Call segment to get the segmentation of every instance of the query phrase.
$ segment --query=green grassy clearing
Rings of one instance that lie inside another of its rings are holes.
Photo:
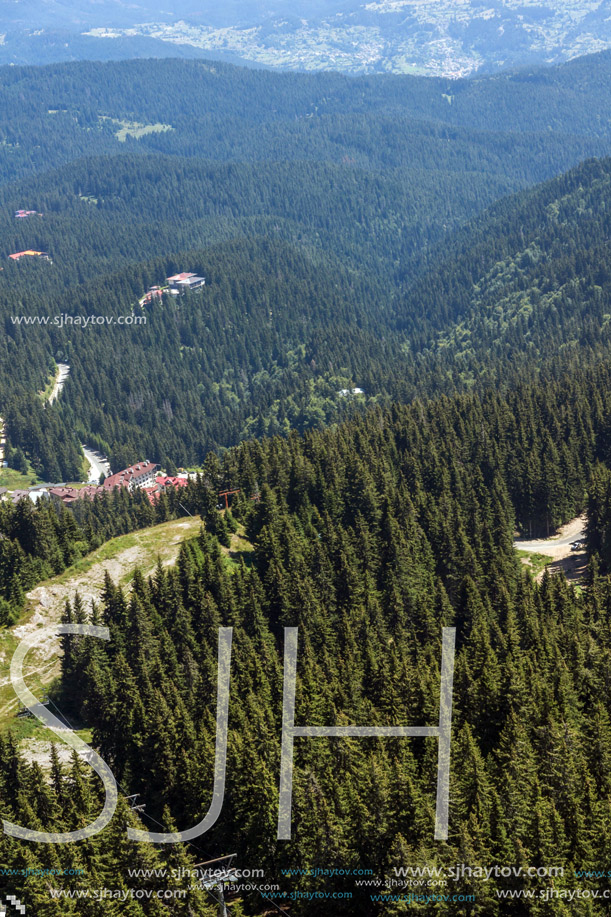
[[[525,551],[517,550],[518,555],[534,578],[545,569],[544,568],[554,560],[551,557],[537,553],[530,553]]]
[[[125,142],[128,136],[130,136],[136,139],[149,134],[167,132],[175,129],[170,125],[161,123],[149,124],[105,117],[101,120],[108,120],[114,125],[118,126],[118,130],[115,132],[115,136],[119,142]]]
[[[172,536],[183,531],[188,532],[188,537],[195,537],[199,532],[201,520],[198,516],[187,519],[175,520],[111,539],[95,551],[80,560],[56,577],[38,585],[47,586],[62,585],[79,575],[85,574],[95,565],[111,560],[124,551],[136,547],[142,549],[145,558],[141,563],[145,568],[154,564],[158,556],[163,556],[169,544]],[[133,570],[120,579],[121,584],[132,578]]]
[[[0,487],[8,488],[10,490],[24,490],[34,485],[41,483],[41,480],[31,468],[30,464],[28,461],[29,472],[25,474],[11,468],[4,468],[0,469]]]
[[[248,568],[252,565],[254,561],[253,553],[255,548],[247,538],[243,524],[238,524],[237,532],[231,535],[231,546],[227,548],[221,545],[221,551],[231,569],[236,569],[240,566],[242,561]]]
[[[15,716],[18,705],[9,677],[10,660],[19,642],[13,629],[28,623],[34,614],[37,628],[58,620],[66,598],[72,599],[79,589],[85,588],[94,593],[100,590],[107,563],[114,581],[128,587],[137,565],[146,574],[153,570],[158,560],[165,564],[174,562],[182,542],[198,536],[201,524],[200,517],[190,517],[171,521],[112,539],[95,551],[80,560],[61,574],[38,585],[33,592],[41,590],[54,597],[51,603],[42,608],[37,598],[30,597],[23,614],[15,627],[0,631],[0,730],[8,726],[16,725],[27,730]],[[33,649],[24,666],[27,685],[37,697],[42,696],[58,675],[58,657],[43,658]]]

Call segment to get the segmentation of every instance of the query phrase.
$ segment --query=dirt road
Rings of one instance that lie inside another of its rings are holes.
[[[576,541],[583,541],[585,537],[586,516],[582,515],[574,519],[562,526],[557,534],[549,538],[532,540],[518,539],[514,542],[514,547],[518,550],[532,554],[539,554],[549,557],[552,561],[546,566],[550,573],[563,572],[569,581],[579,582],[583,576],[587,567],[587,555],[584,549],[573,551],[570,546]],[[528,558],[521,558],[525,564],[530,564]],[[540,580],[543,575],[542,570],[535,579]]]
[[[570,547],[573,542],[584,539],[585,535],[586,516],[582,515],[565,524],[556,535],[546,539],[529,540],[519,539],[514,542],[514,547],[520,550],[547,555],[557,560],[567,556],[571,553]]]
[[[65,384],[70,372],[70,366],[62,363],[57,363],[57,375],[53,389],[48,399],[48,403],[52,404],[58,397]]]

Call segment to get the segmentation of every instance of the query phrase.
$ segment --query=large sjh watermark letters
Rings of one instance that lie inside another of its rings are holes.
[[[436,737],[438,741],[437,793],[434,839],[446,841],[448,834],[451,730],[455,643],[455,628],[443,628],[439,717],[438,725],[413,727],[401,726],[294,726],[298,641],[298,628],[290,627],[285,629],[283,708],[277,839],[289,840],[291,836],[291,818],[294,739],[302,737]],[[44,639],[61,634],[91,636],[109,640],[108,627],[79,624],[66,624],[44,628],[25,638],[18,646],[11,661],[11,681],[16,693],[26,708],[61,739],[86,759],[103,781],[105,792],[104,808],[97,819],[88,826],[71,832],[57,833],[32,830],[3,821],[4,832],[18,838],[39,843],[68,843],[89,838],[103,830],[112,818],[118,802],[117,784],[111,770],[101,757],[41,704],[24,684],[23,663],[29,650]],[[211,804],[204,818],[193,827],[180,832],[162,833],[127,828],[129,839],[136,841],[173,844],[191,841],[210,829],[220,817],[224,799],[228,734],[230,675],[233,628],[223,627],[219,629],[214,785]]]
[[[11,661],[10,676],[13,687],[17,695],[27,709],[63,741],[75,750],[90,763],[103,782],[105,791],[105,802],[103,810],[95,821],[86,827],[70,832],[57,833],[39,831],[21,827],[4,820],[3,825],[5,833],[23,840],[54,844],[69,843],[89,838],[103,830],[110,821],[115,811],[118,800],[118,791],[114,776],[110,768],[103,759],[60,720],[47,710],[26,687],[23,674],[23,663],[29,650],[45,639],[62,634],[93,636],[106,640],[110,639],[108,627],[79,624],[63,624],[43,628],[23,639],[16,649]]]
[[[310,726],[298,727],[294,726],[298,635],[298,628],[285,628],[283,711],[279,808],[277,836],[278,840],[288,840],[291,836],[291,816],[293,761],[293,746],[295,737],[408,737],[435,736],[439,739],[435,834],[435,840],[446,840],[448,835],[449,787],[453,681],[455,644],[455,628],[443,628],[439,726],[409,727],[399,726],[389,727],[367,726]]]
[[[160,843],[178,843],[192,840],[209,830],[217,821],[221,811],[224,798],[227,749],[228,717],[230,682],[230,668],[233,628],[220,628],[218,640],[217,710],[216,717],[215,768],[212,802],[206,815],[196,826],[181,832],[169,833],[149,832],[128,828],[128,837],[133,840]]]

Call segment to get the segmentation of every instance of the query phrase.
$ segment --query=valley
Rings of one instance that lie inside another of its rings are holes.
[[[236,8],[211,10],[207,22],[186,4],[174,17],[117,6],[112,38],[105,3],[90,9],[92,43],[149,49],[179,41],[184,57],[4,67],[0,75],[0,531],[0,816],[17,831],[0,833],[0,902],[48,917],[255,917],[277,912],[304,917],[397,917],[421,906],[401,891],[408,876],[445,877],[433,910],[442,917],[514,917],[541,917],[543,889],[587,897],[588,917],[604,917],[600,869],[609,856],[611,724],[611,52],[572,58],[607,34],[602,4],[572,0],[549,9],[515,3],[347,3],[331,18],[327,1],[268,12],[263,26],[254,2],[228,27]],[[92,749],[79,758],[18,707],[8,673],[18,641],[58,622],[108,628],[108,640],[74,631],[49,641],[26,660],[28,686]],[[118,786],[114,815],[98,833],[64,844],[113,802],[91,766],[95,751]],[[259,70],[196,58],[190,41],[258,60]],[[250,881],[231,883],[200,871],[227,858]],[[52,834],[53,843],[33,843],[21,828]]]

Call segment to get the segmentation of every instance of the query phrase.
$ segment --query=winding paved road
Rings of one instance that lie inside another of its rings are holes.
[[[563,526],[556,535],[546,539],[538,539],[534,540],[518,539],[513,543],[516,549],[532,553],[539,553],[559,560],[571,554],[571,544],[578,540],[583,540],[585,533],[586,517],[583,515],[572,520]]]
[[[108,460],[100,453],[90,449],[82,443],[81,447],[86,459],[89,464],[88,483],[95,484],[99,482],[101,475],[108,476],[111,470]]]
[[[102,474],[108,476],[111,470],[108,462],[105,456],[98,452],[90,449],[83,444],[81,444],[82,451],[89,466],[88,479],[88,483],[93,484],[98,484]],[[70,373],[70,365],[58,362],[57,367],[57,375],[53,389],[48,399],[48,403],[51,404],[56,400],[61,392]],[[3,457],[0,454],[0,462]],[[0,418],[0,427],[2,422]]]
[[[70,367],[68,364],[58,363],[57,366],[58,370],[57,375],[53,389],[48,399],[48,403],[52,404],[58,397],[61,391],[62,390],[70,372]]]

